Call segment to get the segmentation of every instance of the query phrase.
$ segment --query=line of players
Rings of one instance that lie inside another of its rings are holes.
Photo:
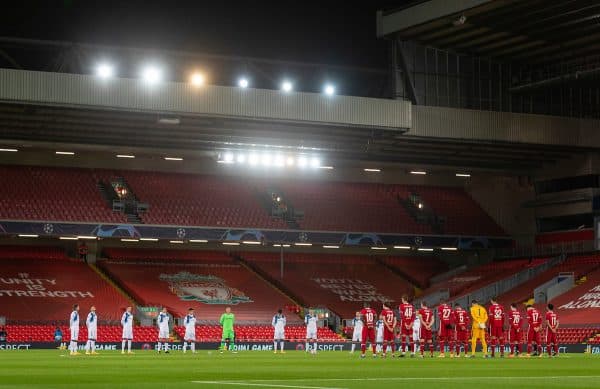
[[[437,334],[437,339],[441,358],[445,357],[447,344],[450,358],[459,357],[462,346],[465,357],[474,357],[478,339],[481,343],[485,359],[489,357],[486,339],[486,328],[489,332],[491,343],[491,357],[495,357],[496,347],[500,348],[500,357],[504,357],[504,352],[507,340],[510,347],[510,359],[516,356],[531,357],[534,350],[536,355],[543,357],[542,346],[543,318],[538,309],[528,304],[526,313],[527,323],[526,339],[522,339],[524,319],[515,302],[509,307],[507,324],[504,307],[492,298],[487,310],[476,301],[472,301],[469,313],[456,302],[454,309],[444,301],[440,301],[437,311],[439,324]],[[434,356],[433,332],[435,315],[424,301],[417,311],[404,295],[398,309],[400,320],[397,319],[394,311],[384,304],[379,315],[367,302],[361,311],[356,313],[353,323],[352,354],[358,341],[361,345],[361,358],[365,357],[367,341],[371,344],[373,356],[377,356],[378,350],[384,358],[389,348],[395,357],[396,333],[399,333],[401,357],[405,356],[408,350],[413,358],[417,352],[417,345],[420,345],[420,356],[424,358],[426,344],[429,349],[430,357]],[[548,304],[545,316],[546,326],[546,335],[545,340],[549,357],[558,356],[558,333],[559,322],[552,304]],[[471,343],[471,355],[467,353],[469,338]],[[528,352],[523,355],[523,346],[526,342]],[[505,330],[508,330],[508,339],[505,339]]]
[[[135,354],[131,349],[133,338],[133,321],[132,307],[128,306],[121,317],[122,335],[122,344],[121,353],[125,354],[127,348],[127,354]],[[99,354],[95,350],[95,345],[97,338],[97,328],[98,318],[95,306],[91,306],[85,322],[88,334],[88,339],[85,346],[85,355],[95,355]],[[165,307],[157,316],[158,335],[157,352],[162,352],[169,353],[169,322],[170,318]],[[74,303],[72,312],[69,319],[70,337],[70,343],[68,349],[71,356],[79,355],[78,348],[78,340],[80,324],[79,305]],[[189,308],[188,313],[184,320],[185,332],[183,346],[183,353],[186,353],[188,344],[192,353],[196,353],[195,348],[196,336],[195,332],[196,320],[193,308]],[[227,314],[232,315],[228,307],[225,313],[221,319],[223,325],[223,317]]]

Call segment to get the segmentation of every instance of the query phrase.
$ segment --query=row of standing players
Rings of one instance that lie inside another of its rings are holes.
[[[224,350],[233,350],[233,343],[235,338],[234,329],[235,315],[231,312],[231,308],[227,307],[221,316],[220,323],[223,329],[221,348],[221,353]],[[127,354],[135,354],[131,349],[133,338],[133,321],[132,307],[128,306],[121,317],[122,335],[122,344],[121,353],[125,354],[127,348]],[[157,316],[158,335],[157,352],[162,352],[169,353],[169,322],[170,318],[165,307]],[[85,322],[88,334],[88,339],[85,346],[85,353],[89,355],[97,355],[95,344],[97,337],[97,328],[98,318],[95,306],[91,306]],[[188,344],[192,353],[196,353],[195,347],[196,337],[195,331],[196,323],[195,313],[193,308],[189,308],[188,313],[184,319],[185,332],[183,346],[183,353],[186,353]],[[79,355],[78,350],[78,340],[80,324],[79,309],[79,305],[74,303],[72,312],[69,319],[70,337],[70,343],[68,348],[71,355]]]
[[[460,350],[462,345],[466,357],[474,357],[477,341],[481,341],[484,358],[495,357],[496,347],[499,346],[500,357],[504,357],[504,352],[507,342],[510,348],[510,359],[516,356],[527,357],[534,355],[543,356],[542,348],[543,342],[542,337],[544,320],[538,309],[531,305],[527,305],[526,312],[527,324],[525,338],[523,334],[524,318],[515,303],[511,304],[507,316],[503,306],[497,303],[496,299],[491,299],[488,310],[474,300],[468,312],[456,302],[454,308],[442,300],[437,308],[438,323],[437,338],[440,351],[439,357],[445,358],[447,344],[450,357],[460,356]],[[355,342],[361,342],[361,358],[365,357],[367,341],[372,345],[373,357],[377,356],[377,344],[381,345],[382,356],[386,356],[389,347],[395,357],[396,333],[400,336],[400,357],[404,357],[409,350],[413,358],[417,351],[417,343],[420,347],[420,357],[425,357],[425,346],[428,345],[430,356],[434,357],[433,331],[435,318],[433,311],[423,301],[418,309],[408,302],[407,297],[403,295],[402,302],[398,307],[400,320],[397,319],[394,311],[384,304],[380,316],[367,302],[353,320],[354,327],[352,353],[355,348]],[[557,334],[559,322],[552,304],[548,304],[545,315],[546,329],[545,342],[549,357],[558,356],[558,339]],[[491,342],[491,355],[489,354],[486,339],[486,329],[489,333]],[[471,343],[471,355],[467,353],[469,338]],[[523,354],[523,344],[527,344],[527,353]],[[375,334],[379,328],[379,340]]]

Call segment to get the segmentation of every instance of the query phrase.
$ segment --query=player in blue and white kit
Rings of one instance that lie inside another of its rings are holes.
[[[170,318],[165,307],[159,314],[157,318],[157,324],[159,332],[158,333],[158,342],[157,349],[159,354],[161,352],[162,342],[164,343],[164,349],[165,353],[169,353],[169,343],[168,345],[169,337],[169,320]]]
[[[125,345],[127,342],[128,348],[128,354],[134,354],[131,350],[131,346],[133,338],[133,321],[132,308],[130,305],[123,314],[121,320],[121,324],[123,328],[122,337],[122,354],[125,354]]]
[[[376,347],[377,353],[382,353],[383,349],[384,333],[384,326],[383,315],[379,315],[379,320],[375,323],[376,335],[376,342],[377,346]]]
[[[413,323],[413,332],[412,336],[413,338],[414,348],[411,354],[411,358],[414,357],[418,349],[420,341],[421,324],[419,315],[416,315],[414,320]]]
[[[317,346],[317,321],[318,319],[313,310],[309,310],[309,314],[305,315],[306,333],[306,352],[311,352],[312,354],[316,354]],[[309,347],[309,343],[312,343],[312,347]]]
[[[186,353],[187,343],[190,342],[190,348],[192,353],[196,354],[195,348],[196,336],[195,329],[196,323],[196,319],[193,308],[189,308],[186,316],[184,321],[185,329],[183,348],[183,353]]]
[[[69,324],[70,332],[70,346],[69,344],[70,355],[79,355],[77,350],[77,346],[79,330],[79,307],[78,303],[73,305],[73,310],[70,316]]]
[[[355,318],[352,319],[351,325],[353,328],[352,342],[351,349],[350,353],[353,353],[355,350],[356,344],[360,344],[362,340],[362,335],[363,323],[360,312],[358,311],[357,310]]]
[[[280,348],[280,353],[284,354],[285,327],[286,323],[286,318],[283,314],[280,308],[274,316],[272,320],[272,325],[274,329],[274,353],[277,354],[277,343],[279,340]]]
[[[97,324],[98,320],[95,306],[92,306],[87,316],[86,323],[87,330],[88,334],[88,339],[85,347],[86,355],[90,355],[90,354],[94,355],[99,354],[95,350],[95,344],[97,337]]]

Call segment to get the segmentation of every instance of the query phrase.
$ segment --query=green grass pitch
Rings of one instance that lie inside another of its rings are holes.
[[[554,359],[543,358],[521,359],[437,359],[390,359],[374,359],[368,356],[363,360],[346,352],[322,352],[315,356],[299,351],[289,351],[284,356],[265,351],[242,351],[236,354],[202,350],[195,354],[176,352],[158,355],[151,351],[137,351],[135,355],[122,355],[118,352],[106,351],[97,356],[67,356],[65,351],[51,350],[29,350],[25,351],[4,351],[0,353],[0,388],[42,387],[47,388],[119,388],[176,388],[180,387],[201,388],[376,388],[422,387],[455,388],[475,387],[490,388],[600,388],[600,355],[566,354]]]

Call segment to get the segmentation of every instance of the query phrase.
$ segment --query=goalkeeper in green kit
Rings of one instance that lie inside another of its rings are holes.
[[[227,307],[225,311],[220,318],[220,323],[222,326],[222,336],[221,347],[220,351],[222,354],[224,350],[232,350],[235,354],[234,346],[235,336],[234,329],[235,315],[231,312],[231,308]]]

